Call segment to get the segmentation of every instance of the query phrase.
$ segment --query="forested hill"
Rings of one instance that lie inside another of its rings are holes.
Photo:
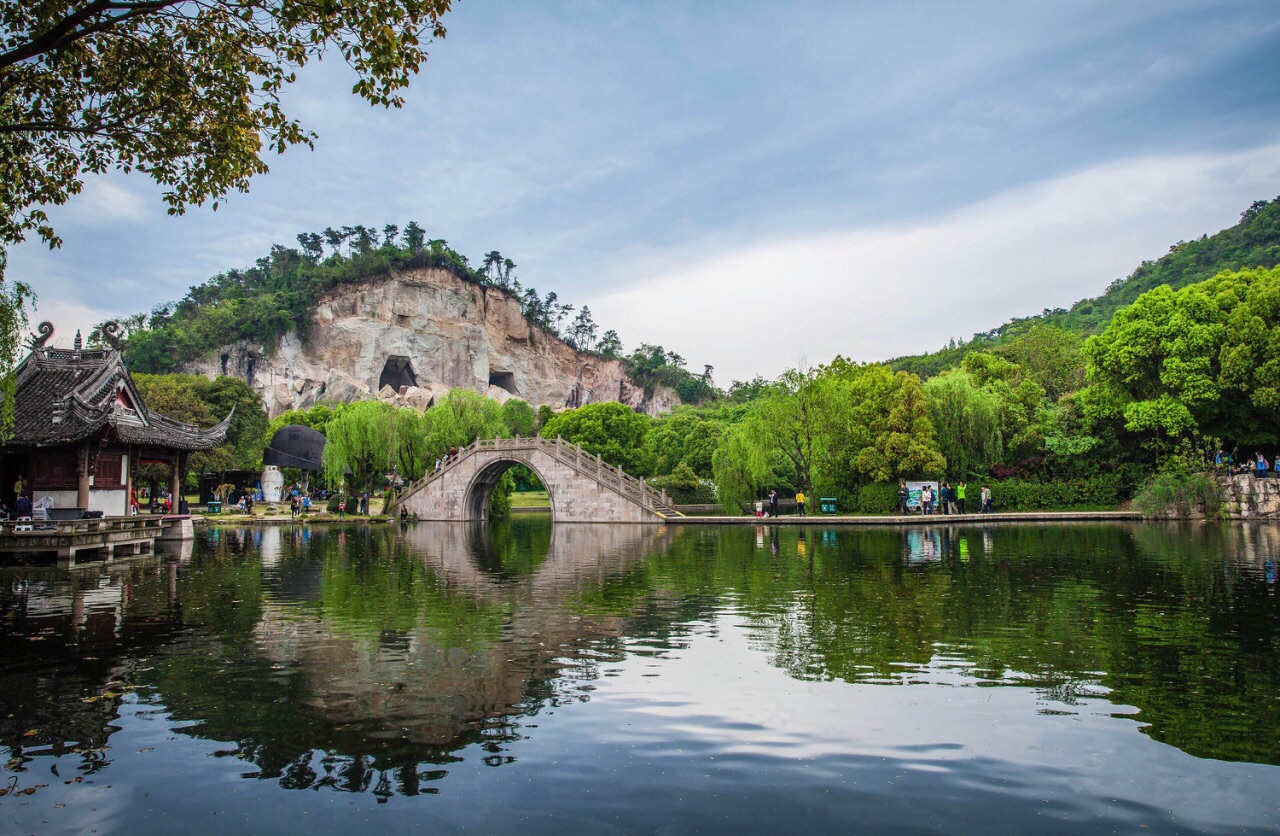
[[[1142,294],[1165,283],[1175,290],[1207,279],[1224,270],[1233,271],[1248,267],[1270,268],[1280,264],[1280,196],[1271,201],[1257,201],[1245,211],[1236,225],[1215,234],[1176,244],[1161,259],[1145,261],[1127,277],[1113,281],[1100,296],[1082,300],[1069,309],[1046,309],[1040,314],[1012,320],[988,332],[975,334],[971,341],[958,343],[932,353],[900,357],[890,361],[891,367],[929,377],[959,364],[965,355],[975,350],[987,350],[1016,341],[1037,326],[1049,325],[1083,335],[1102,332],[1117,310],[1133,302]]]
[[[577,351],[622,361],[636,382],[646,387],[660,383],[675,389],[685,403],[700,403],[715,395],[710,365],[699,375],[688,370],[681,355],[644,342],[627,355],[615,330],[600,332],[588,307],[562,303],[554,291],[543,295],[514,276],[515,263],[494,249],[476,267],[441,239],[430,239],[421,225],[411,221],[403,228],[390,224],[380,229],[359,225],[297,235],[298,248],[275,245],[250,268],[229,270],[191,288],[185,297],[136,314],[123,320],[127,356],[134,372],[167,374],[236,340],[253,339],[272,347],[281,336],[294,330],[305,342],[318,301],[334,289],[365,284],[396,270],[435,268],[449,271],[462,280],[500,291],[518,300],[527,322],[563,340]],[[90,344],[102,341],[101,323],[90,335]]]

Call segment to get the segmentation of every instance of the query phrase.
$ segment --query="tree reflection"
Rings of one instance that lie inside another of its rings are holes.
[[[0,679],[0,733],[19,770],[33,756],[78,751],[83,771],[103,768],[122,699],[142,699],[164,707],[181,734],[228,743],[219,754],[254,764],[247,777],[276,780],[285,788],[322,788],[387,796],[428,792],[469,749],[493,766],[509,762],[532,717],[586,697],[602,666],[624,658],[640,645],[656,656],[689,643],[693,634],[731,608],[754,650],[793,677],[878,686],[930,681],[1034,688],[1046,713],[1071,712],[1095,698],[1135,707],[1146,734],[1198,756],[1277,764],[1280,608],[1276,587],[1277,529],[1263,526],[1095,525],[821,529],[550,525],[546,520],[517,520],[501,525],[211,530],[187,561],[146,560],[67,573],[23,571],[0,584],[4,663]]]

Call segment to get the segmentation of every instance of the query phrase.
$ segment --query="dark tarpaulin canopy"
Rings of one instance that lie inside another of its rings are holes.
[[[264,449],[263,465],[273,465],[279,467],[289,467],[312,471],[322,471],[322,457],[326,440],[324,435],[309,427],[298,425],[290,425],[281,428],[273,435],[269,446]]]

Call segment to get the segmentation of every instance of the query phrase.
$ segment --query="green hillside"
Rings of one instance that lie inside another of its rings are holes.
[[[1215,234],[1176,244],[1161,259],[1145,261],[1127,277],[1115,280],[1100,296],[1079,301],[1071,309],[1047,309],[1036,315],[1014,319],[988,332],[975,334],[971,340],[930,353],[900,357],[890,361],[891,367],[929,377],[958,364],[973,350],[990,350],[1021,338],[1036,326],[1050,325],[1084,335],[1101,333],[1118,309],[1132,303],[1145,292],[1164,284],[1176,290],[1205,280],[1224,270],[1234,271],[1250,267],[1270,268],[1280,264],[1280,196],[1271,201],[1259,200],[1249,207],[1236,225]]]

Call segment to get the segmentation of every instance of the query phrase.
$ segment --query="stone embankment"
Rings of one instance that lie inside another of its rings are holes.
[[[1273,472],[1265,478],[1258,478],[1251,473],[1220,477],[1224,514],[1233,519],[1265,519],[1280,520],[1280,480]]]

